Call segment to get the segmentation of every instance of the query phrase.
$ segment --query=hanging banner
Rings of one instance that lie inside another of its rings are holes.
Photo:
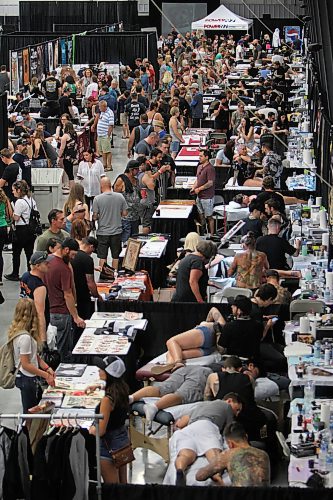
[[[61,59],[60,58],[62,66],[63,65],[67,64],[67,58],[66,45],[66,41],[64,39],[60,39],[60,43]]]
[[[25,86],[30,84],[30,61],[29,48],[25,48],[27,49],[23,49],[23,81]]]
[[[37,57],[37,51],[36,47],[30,47],[30,72],[31,78],[37,75],[37,68],[38,64]]]
[[[49,71],[49,67],[48,50],[48,45],[47,43],[43,45],[44,49],[44,72],[46,76]]]
[[[54,46],[54,69],[56,69],[58,67],[59,63],[59,42],[57,39]]]
[[[18,91],[19,93],[19,86],[18,65],[18,55],[16,51],[15,52],[11,52],[11,67],[10,65],[11,71],[11,92],[14,96]]]
[[[73,47],[72,40],[68,40],[66,41],[67,51],[67,56],[68,64],[72,64],[72,49]]]
[[[18,55],[18,67],[19,85],[19,90],[23,89],[24,85],[23,68],[23,56],[22,51],[18,51],[17,53]]]
[[[53,51],[53,44],[52,42],[48,42],[48,64],[49,70],[50,72],[54,70],[55,68],[54,69]]]
[[[286,42],[294,42],[296,35],[297,35],[300,40],[301,36],[301,27],[299,26],[284,26],[284,37]]]
[[[44,50],[43,45],[39,45],[38,47],[37,45],[37,69],[36,73],[39,81],[41,81],[43,77],[44,71]]]

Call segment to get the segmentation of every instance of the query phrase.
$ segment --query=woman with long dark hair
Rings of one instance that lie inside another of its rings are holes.
[[[289,134],[289,122],[288,117],[286,112],[280,111],[277,120],[273,123],[272,132],[275,138],[274,141],[274,151],[282,157],[280,158],[284,158],[285,153],[288,149],[287,141],[287,137]]]
[[[129,389],[123,378],[126,370],[124,362],[120,358],[113,356],[109,356],[103,359],[99,358],[94,359],[96,365],[99,369],[99,375],[101,380],[105,381],[105,395],[96,409],[96,413],[101,413],[105,417],[100,421],[101,451],[101,470],[103,479],[105,483],[127,483],[127,465],[116,468],[112,457],[112,453],[128,445],[130,443],[125,423],[128,415],[129,407]],[[91,435],[96,435],[96,427],[92,426],[89,431]]]
[[[64,128],[64,133],[61,139],[61,142],[58,159],[63,159],[63,166],[66,173],[69,179],[69,183],[70,189],[74,183],[74,179],[73,166],[77,158],[78,153],[77,134],[72,123],[68,122]]]

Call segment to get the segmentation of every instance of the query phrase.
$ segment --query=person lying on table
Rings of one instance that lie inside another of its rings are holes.
[[[265,451],[250,446],[247,435],[242,425],[237,422],[233,422],[225,427],[223,435],[227,443],[229,449],[220,453],[215,460],[199,470],[196,474],[197,481],[204,481],[211,477],[215,482],[221,486],[225,485],[221,475],[224,471],[227,471],[231,482],[231,486],[244,487],[250,487],[269,486],[270,482],[270,463],[268,455]]]
[[[157,397],[161,399],[153,403],[146,403],[143,408],[149,425],[151,424],[157,412],[166,408],[183,404],[195,403],[203,400],[206,383],[208,376],[213,373],[210,368],[202,366],[190,366],[179,368],[176,372],[172,373],[168,379],[153,386],[147,386],[129,396],[129,402],[132,403],[148,397]]]
[[[167,349],[167,363],[153,366],[151,371],[155,375],[159,375],[168,371],[174,371],[184,366],[184,360],[192,358],[206,356],[210,354],[216,349],[217,335],[220,330],[219,325],[225,325],[225,320],[220,312],[215,307],[210,310],[206,319],[192,329],[181,333],[168,339],[166,343]]]
[[[223,401],[219,400],[199,403],[193,410],[190,415],[185,415],[176,421],[176,426],[179,430],[174,433],[170,441],[170,451],[174,449],[177,454],[175,462],[176,474],[176,486],[182,486],[186,485],[185,470],[194,463],[197,457],[201,456],[205,456],[209,462],[214,463],[223,448],[222,444],[221,431],[238,415],[242,408],[242,404],[238,395],[234,393],[225,394]]]

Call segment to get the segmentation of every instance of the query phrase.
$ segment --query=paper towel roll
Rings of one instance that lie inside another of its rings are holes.
[[[310,149],[304,149],[303,152],[303,163],[305,163],[307,165],[311,165],[312,163],[312,154]]]
[[[331,290],[333,290],[333,272],[331,271],[326,271],[326,287],[327,287]]]
[[[322,197],[316,197],[315,205],[321,206],[322,204]]]
[[[322,236],[322,245],[326,247],[327,249],[329,245],[329,233],[323,233]]]
[[[324,402],[321,406],[320,420],[325,423],[325,427],[329,425],[330,417],[330,405],[325,403]]]
[[[310,333],[310,321],[308,317],[304,316],[305,317],[300,317],[300,333],[303,334],[303,333],[306,334]]]
[[[319,222],[320,228],[326,229],[327,227],[327,223],[326,210],[321,210],[319,213]]]

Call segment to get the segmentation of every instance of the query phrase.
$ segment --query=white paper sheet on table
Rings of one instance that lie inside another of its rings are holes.
[[[159,205],[158,208],[160,210],[160,214],[158,217],[155,212],[153,216],[154,219],[164,218],[173,219],[187,219],[189,216],[193,208],[192,204],[191,206],[186,205],[182,206],[183,205]]]
[[[91,355],[91,354],[100,355],[126,355],[128,352],[131,344],[125,336],[115,335],[94,335],[95,329],[85,329],[75,347],[72,354]]]

